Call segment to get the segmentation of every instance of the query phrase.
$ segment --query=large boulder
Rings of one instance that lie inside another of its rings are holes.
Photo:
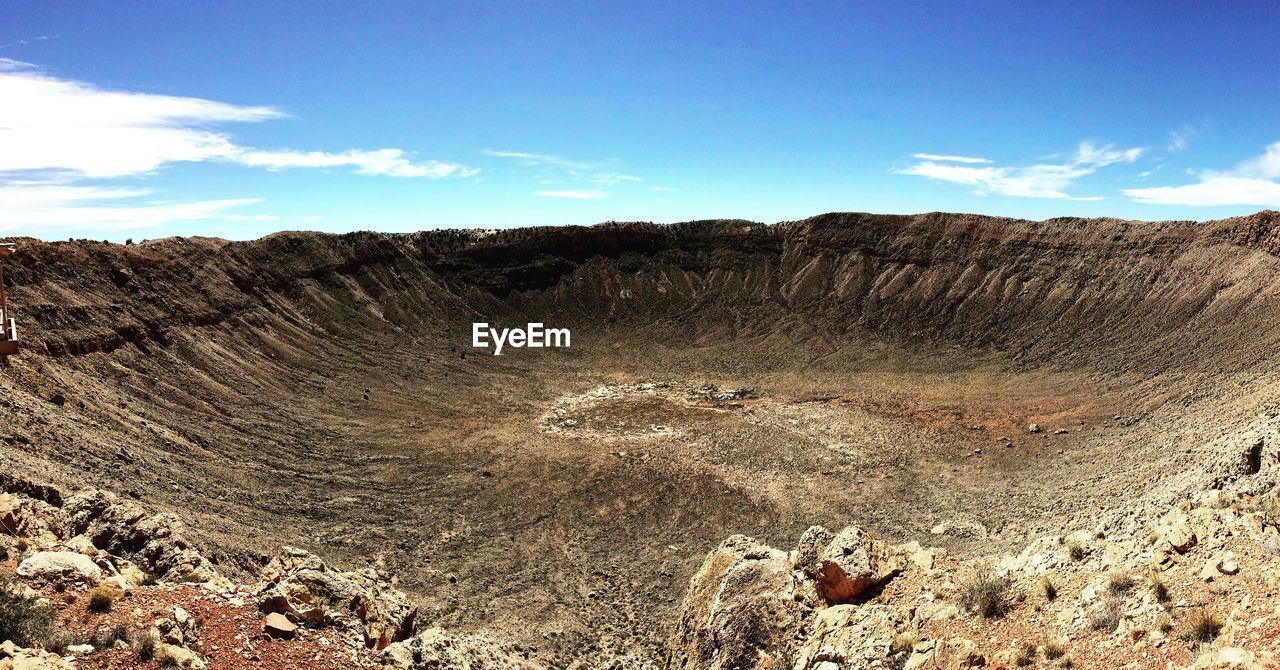
[[[217,572],[209,561],[185,538],[185,525],[174,514],[151,514],[135,503],[121,500],[112,494],[90,489],[78,494],[67,500],[64,509],[69,518],[71,534],[85,535],[94,546],[113,555],[129,558],[143,570],[159,579],[181,580],[188,582],[208,582],[218,578]]]
[[[905,663],[904,670],[968,670],[985,666],[986,662],[984,657],[976,651],[976,646],[972,641],[964,638],[953,638],[945,640],[932,640],[915,645],[912,654]]]
[[[294,622],[335,626],[359,635],[368,648],[381,649],[396,641],[404,640],[413,635],[416,625],[417,607],[410,604],[404,593],[390,586],[391,580],[372,569],[347,572],[332,569],[319,558],[302,549],[286,547],[267,565],[256,595],[259,609],[265,614],[280,613]]]
[[[1192,666],[1192,670],[1269,670],[1277,667],[1275,658],[1269,653],[1265,651],[1254,651],[1233,647],[1211,649],[1199,657]]]
[[[514,650],[500,646],[485,638],[473,635],[453,636],[438,628],[430,628],[410,639],[390,645],[379,655],[379,662],[383,667],[401,670],[541,670],[543,666],[530,661]]]
[[[17,575],[26,579],[48,583],[56,583],[75,582],[88,585],[97,584],[103,577],[102,569],[87,556],[72,552],[39,552],[25,559],[17,568]]]
[[[24,496],[0,492],[0,533],[15,537],[23,538],[46,537],[51,539],[65,535],[67,526],[65,514],[60,510],[45,502]]]
[[[775,665],[780,651],[799,629],[804,612],[797,598],[788,555],[745,536],[738,535],[730,538],[709,554],[693,578],[682,604],[674,632],[668,643],[667,667],[673,670],[745,670]]]
[[[74,667],[58,655],[41,650],[18,647],[12,641],[2,641],[0,645],[0,670],[74,670]]]
[[[872,668],[887,658],[897,629],[894,624],[894,610],[885,605],[838,605],[820,611],[810,626],[807,639],[795,655],[794,670],[826,670],[834,666],[838,668]]]
[[[818,594],[829,605],[854,602],[873,592],[905,569],[909,560],[905,552],[891,545],[875,540],[870,534],[858,527],[848,527],[836,534],[820,526],[810,527],[802,536],[797,549],[796,567],[815,582]]]

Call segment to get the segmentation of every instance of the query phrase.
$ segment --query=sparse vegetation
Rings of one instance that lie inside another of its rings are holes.
[[[891,643],[889,651],[891,655],[909,653],[917,642],[917,636],[913,633],[908,632],[897,634]]]
[[[1134,585],[1134,581],[1132,577],[1126,573],[1117,572],[1110,575],[1107,581],[1107,592],[1111,595],[1117,597],[1122,597],[1130,591]]]
[[[1011,609],[1010,594],[1013,582],[1007,577],[998,576],[988,570],[982,570],[977,573],[972,580],[962,587],[960,603],[966,611],[984,618],[996,618],[1004,616]]]
[[[1183,640],[1204,643],[1211,642],[1217,638],[1224,625],[1220,617],[1214,612],[1204,609],[1199,609],[1188,619],[1186,627],[1180,635]]]
[[[154,586],[159,584],[159,581],[152,575],[149,574],[144,576],[144,577],[139,583],[140,586]]]
[[[1016,667],[1025,667],[1030,665],[1034,662],[1034,658],[1036,650],[1035,646],[1023,646],[1015,655],[1013,661]]]
[[[0,577],[0,640],[10,640],[21,646],[35,646],[44,642],[51,636],[56,615],[55,609],[47,604],[42,603],[36,598],[27,597],[19,593],[12,583],[6,578]]]
[[[1045,600],[1051,602],[1055,600],[1058,594],[1057,588],[1056,586],[1048,575],[1045,575],[1040,578],[1039,583],[1040,590]]]
[[[1103,632],[1113,632],[1117,630],[1122,618],[1122,601],[1115,597],[1108,597],[1090,614],[1089,623],[1091,629]]]
[[[1042,645],[1044,657],[1048,660],[1055,660],[1062,657],[1066,654],[1066,646],[1062,641],[1051,639],[1046,639]]]
[[[1072,561],[1082,561],[1086,554],[1085,548],[1081,543],[1074,541],[1067,541],[1066,546],[1068,555]]]
[[[129,644],[136,637],[130,629],[124,624],[117,624],[103,634],[96,635],[90,642],[99,651],[111,648],[118,640]]]
[[[151,637],[147,636],[139,640],[135,646],[135,651],[140,661],[149,661],[155,657],[155,642]]]
[[[1161,614],[1157,619],[1155,625],[1156,629],[1165,634],[1169,633],[1173,628],[1173,623],[1171,617],[1167,614]]]
[[[1149,577],[1149,585],[1152,596],[1158,603],[1165,603],[1172,599],[1167,585],[1160,574],[1156,572],[1152,572]]]
[[[88,608],[90,612],[99,613],[106,613],[111,611],[114,605],[115,600],[115,596],[110,590],[100,587],[92,590],[89,595]]]

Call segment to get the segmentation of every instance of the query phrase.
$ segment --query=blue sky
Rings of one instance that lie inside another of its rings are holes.
[[[772,222],[832,211],[907,213],[941,210],[1041,218],[1069,215],[1157,219],[1211,219],[1280,206],[1280,51],[1274,47],[1280,16],[1271,4],[1136,3],[914,2],[744,3],[513,2],[244,3],[7,3],[0,29],[0,235],[121,239],[197,234],[249,239],[283,229],[404,231],[443,227],[496,227],[732,217]]]

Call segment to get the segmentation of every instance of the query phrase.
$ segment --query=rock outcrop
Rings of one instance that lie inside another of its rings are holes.
[[[174,514],[152,514],[133,502],[122,500],[112,494],[97,490],[88,490],[68,499],[63,509],[67,517],[71,534],[87,536],[92,546],[114,555],[129,558],[148,574],[158,579],[168,579],[189,582],[205,582],[217,577],[217,569],[187,540],[184,524]]]
[[[530,661],[515,649],[503,647],[485,638],[473,635],[453,636],[438,628],[430,628],[407,640],[390,645],[378,657],[383,668],[402,670],[543,670],[543,666]]]
[[[259,608],[264,614],[279,613],[295,623],[320,624],[340,627],[359,636],[369,648],[382,649],[393,643],[412,636],[416,624],[417,608],[409,603],[406,595],[391,586],[391,578],[372,569],[355,572],[344,572],[332,569],[318,557],[304,550],[286,546],[264,571],[263,580],[256,596]]]

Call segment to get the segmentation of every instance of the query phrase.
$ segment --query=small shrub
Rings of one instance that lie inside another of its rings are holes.
[[[22,597],[7,578],[0,577],[0,640],[10,640],[19,646],[30,647],[40,644],[51,635],[57,611],[50,605],[40,603],[38,598]]]
[[[91,643],[94,648],[99,651],[105,650],[114,646],[117,641],[122,641],[127,644],[131,642],[135,636],[131,630],[124,624],[117,624],[103,634],[95,635]]]
[[[1105,539],[1106,536],[1104,532],[1100,530],[1096,532],[1094,536],[1096,540],[1101,540]]]
[[[1059,662],[1059,666],[1065,670],[1069,670],[1074,667],[1074,662],[1070,656],[1064,658]]]
[[[68,631],[60,630],[46,637],[43,643],[45,649],[54,653],[61,655],[65,653],[67,647],[85,643],[84,639]]]
[[[148,574],[140,581],[139,586],[155,586],[159,584],[159,581],[152,575]]]
[[[1217,638],[1223,627],[1223,622],[1217,614],[1207,610],[1199,609],[1188,620],[1186,629],[1182,632],[1180,637],[1184,640],[1205,643],[1211,642]]]
[[[899,633],[892,641],[888,652],[892,655],[910,653],[917,641],[917,636],[913,633]]]
[[[1058,594],[1057,588],[1048,575],[1046,575],[1041,577],[1039,583],[1040,589],[1046,601],[1054,601]]]
[[[963,608],[967,611],[985,618],[996,618],[1004,616],[1011,608],[1009,593],[1013,582],[1007,577],[1000,577],[989,571],[984,570],[976,574],[973,580],[963,587],[960,602]]]
[[[1027,646],[1020,649],[1014,656],[1014,664],[1018,667],[1025,667],[1030,665],[1033,663],[1036,650],[1034,646]]]
[[[91,591],[89,597],[88,608],[90,612],[99,613],[106,613],[111,611],[114,605],[115,599],[114,595],[110,590],[103,588],[96,588]]]
[[[1080,561],[1085,557],[1086,553],[1084,546],[1078,542],[1074,541],[1070,541],[1066,543],[1068,555],[1072,561]]]
[[[139,640],[135,646],[135,651],[140,661],[147,661],[152,660],[155,656],[156,646],[154,640],[148,636]]]
[[[1156,621],[1156,629],[1165,634],[1169,633],[1173,628],[1173,623],[1171,617],[1167,614],[1161,614]]]
[[[1051,639],[1047,639],[1042,643],[1044,657],[1048,660],[1055,660],[1062,657],[1066,654],[1066,647],[1064,643],[1060,641]]]
[[[22,553],[26,552],[29,548],[29,544],[27,540],[23,538],[19,538],[15,544],[15,548],[17,552]]]
[[[1114,573],[1108,577],[1107,588],[1108,593],[1116,597],[1121,597],[1128,593],[1134,586],[1134,581],[1132,577],[1124,573]]]
[[[1091,613],[1089,621],[1091,629],[1103,632],[1114,632],[1119,626],[1122,616],[1122,600],[1112,597],[1105,600]]]
[[[1149,579],[1150,590],[1153,597],[1158,603],[1166,603],[1170,601],[1171,597],[1168,587],[1159,573],[1152,572]]]

